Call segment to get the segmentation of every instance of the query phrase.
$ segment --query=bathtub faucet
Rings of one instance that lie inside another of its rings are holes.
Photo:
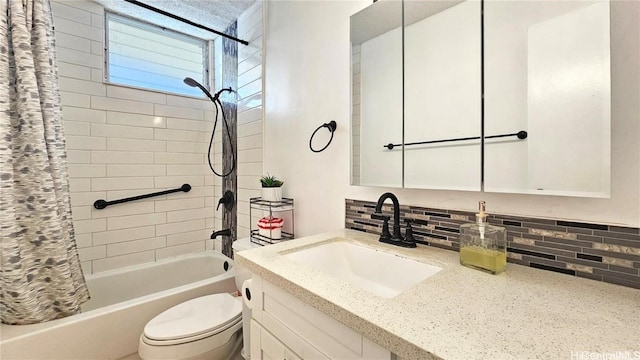
[[[231,236],[231,229],[223,229],[225,230],[215,231],[211,234],[211,235],[210,239],[214,239],[219,236]]]

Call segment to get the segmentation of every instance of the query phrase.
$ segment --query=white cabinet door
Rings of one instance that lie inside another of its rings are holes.
[[[250,350],[252,359],[263,360],[303,360],[289,349],[280,341],[268,331],[258,324],[255,320],[251,320],[251,348]]]

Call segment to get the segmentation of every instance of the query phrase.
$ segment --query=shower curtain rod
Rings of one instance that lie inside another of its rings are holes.
[[[231,40],[233,40],[245,45],[249,45],[249,42],[221,32],[191,21],[189,20],[154,7],[136,0],[124,0],[127,2],[157,13],[185,23],[198,28],[211,32]]]

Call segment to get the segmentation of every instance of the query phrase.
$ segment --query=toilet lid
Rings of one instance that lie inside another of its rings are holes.
[[[236,321],[241,317],[242,307],[242,303],[228,293],[221,293],[192,299],[177,305],[163,312],[148,322],[144,329],[144,335],[148,338],[154,340],[176,340],[195,336],[222,328]]]

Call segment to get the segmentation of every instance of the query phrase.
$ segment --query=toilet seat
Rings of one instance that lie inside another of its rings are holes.
[[[177,305],[163,312],[152,319],[145,327],[141,338],[146,344],[160,346],[176,345],[199,340],[215,335],[233,327],[241,321],[242,309],[241,301],[227,293],[222,293],[195,298]]]

